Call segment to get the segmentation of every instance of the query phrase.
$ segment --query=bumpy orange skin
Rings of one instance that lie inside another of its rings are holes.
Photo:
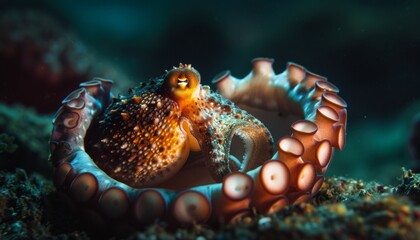
[[[156,186],[163,183],[177,174],[187,160],[190,150],[190,141],[196,141],[203,153],[206,166],[213,179],[220,182],[228,174],[234,170],[248,171],[260,165],[273,154],[272,147],[273,141],[270,133],[261,122],[246,112],[238,108],[228,100],[200,85],[200,75],[194,68],[180,67],[167,72],[163,77],[142,85],[133,89],[126,95],[115,98],[98,122],[99,128],[90,131],[87,137],[87,150],[93,157],[94,162],[106,173],[111,177],[133,187],[147,187]],[[233,166],[229,159],[230,142],[234,134],[248,135],[258,141],[253,147],[260,150],[254,152],[238,166]]]
[[[92,151],[96,157],[93,158],[96,164],[111,177],[132,186],[139,187],[157,184],[165,177],[170,177],[180,169],[183,165],[188,156],[189,148],[186,134],[179,125],[181,115],[178,107],[176,103],[168,98],[158,94],[146,91],[141,91],[128,98],[121,98],[113,102],[108,109],[103,119],[100,120],[100,131],[102,138],[87,151]]]

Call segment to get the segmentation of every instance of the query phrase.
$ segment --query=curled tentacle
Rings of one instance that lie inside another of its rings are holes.
[[[193,125],[197,127],[193,130],[197,135],[200,140],[200,144],[207,159],[205,163],[215,181],[221,182],[226,175],[231,172],[238,171],[245,172],[254,169],[270,158],[273,152],[272,147],[273,141],[271,135],[263,124],[258,120],[244,111],[235,107],[232,103],[221,98],[217,95],[210,95],[210,101],[206,95],[202,101],[210,103],[204,114],[205,117],[199,118],[189,115],[185,115],[193,121]],[[244,143],[245,153],[242,160],[233,161],[233,157],[230,154],[232,140],[234,136],[238,136]],[[194,112],[194,110],[189,110],[189,112]]]
[[[283,115],[293,114],[302,116],[306,119],[292,123],[292,138],[288,137],[280,139],[278,143],[278,150],[273,157],[286,164],[290,174],[290,189],[287,194],[290,204],[304,201],[317,193],[324,179],[322,175],[326,172],[335,148],[341,150],[345,144],[346,121],[347,117],[346,102],[338,96],[339,90],[334,84],[328,82],[326,78],[308,71],[303,67],[294,63],[288,63],[286,70],[277,76],[272,68],[273,59],[257,58],[252,61],[253,69],[247,76],[242,79],[235,78],[227,71],[219,75],[213,80],[222,96],[227,98],[236,103],[271,111],[276,111]],[[255,197],[260,201],[255,200],[257,207],[262,198]],[[259,191],[257,196],[264,196],[263,191]],[[275,195],[270,199],[277,199]],[[270,205],[267,202],[266,207]]]

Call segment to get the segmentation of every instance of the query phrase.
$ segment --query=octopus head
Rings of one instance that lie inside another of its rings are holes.
[[[163,90],[166,96],[168,96],[178,103],[182,105],[183,102],[188,101],[195,97],[198,93],[200,86],[200,74],[193,68],[192,68],[190,64],[185,64],[185,65],[181,63],[179,67],[168,71],[164,77]]]

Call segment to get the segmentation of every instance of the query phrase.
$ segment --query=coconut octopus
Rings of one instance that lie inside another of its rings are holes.
[[[213,81],[220,93],[212,92],[209,87],[200,85],[200,73],[189,65],[181,64],[160,77],[144,83],[115,98],[110,92],[112,81],[99,78],[80,84],[80,88],[69,94],[63,101],[53,120],[53,129],[50,141],[51,160],[54,168],[54,183],[61,196],[71,209],[79,212],[96,225],[102,228],[120,226],[134,228],[162,220],[175,224],[215,223],[221,220],[231,222],[257,212],[265,214],[275,212],[287,205],[307,201],[319,191],[334,150],[344,148],[347,111],[345,101],[337,95],[339,89],[322,76],[314,74],[297,64],[289,63],[285,71],[277,76],[272,69],[273,59],[259,58],[253,60],[253,71],[243,79],[238,79],[230,75],[229,71],[219,74]],[[273,138],[262,122],[236,105],[241,104],[283,114],[294,114],[305,118],[293,123],[291,127],[292,134],[278,140],[275,147],[277,151],[273,154]],[[242,160],[230,154],[232,140],[235,135],[243,141],[245,152]]]

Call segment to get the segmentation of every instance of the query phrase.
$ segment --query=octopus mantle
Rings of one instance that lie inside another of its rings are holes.
[[[301,66],[290,62],[283,73],[276,75],[272,68],[273,59],[258,58],[253,61],[253,70],[243,79],[233,78],[228,70],[212,80],[219,90],[220,95],[211,91],[208,86],[201,86],[199,73],[188,65],[181,65],[159,78],[130,91],[127,95],[113,98],[110,90],[112,81],[97,78],[81,84],[79,88],[64,99],[53,120],[54,127],[50,142],[51,160],[54,167],[54,184],[65,202],[74,210],[84,215],[88,221],[100,227],[113,226],[117,223],[134,228],[162,220],[175,224],[214,223],[221,219],[231,221],[258,212],[263,214],[275,212],[287,205],[307,201],[318,192],[324,180],[323,175],[327,170],[335,148],[340,150],[344,147],[347,112],[347,103],[337,95],[339,89],[322,76],[311,73]],[[277,151],[273,155],[271,135],[261,122],[234,104],[242,104],[271,111],[302,116],[303,119],[291,124],[291,135],[282,137],[276,144]],[[234,134],[244,140],[246,153],[242,161],[230,155],[230,145]],[[187,158],[190,151],[201,151],[200,158]]]

